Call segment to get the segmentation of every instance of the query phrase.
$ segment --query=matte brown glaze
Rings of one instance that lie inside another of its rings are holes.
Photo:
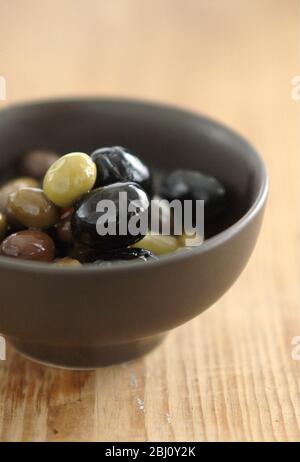
[[[193,318],[217,301],[233,284],[245,266],[253,250],[261,225],[267,194],[267,177],[264,165],[252,147],[235,133],[219,124],[203,117],[173,108],[137,102],[95,99],[89,100],[46,102],[9,108],[0,112],[0,169],[4,170],[20,153],[42,145],[62,153],[74,151],[91,152],[99,146],[123,145],[137,153],[146,163],[155,167],[198,169],[220,179],[231,192],[231,205],[226,225],[220,223],[220,233],[192,251],[175,253],[144,265],[130,262],[116,268],[104,268],[88,265],[76,269],[0,258],[1,307],[0,314],[0,331],[24,353],[39,360],[64,366],[90,368],[132,358],[148,351],[161,340],[163,333]]]

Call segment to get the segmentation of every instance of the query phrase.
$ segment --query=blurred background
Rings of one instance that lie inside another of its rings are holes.
[[[153,99],[183,105],[215,115],[237,125],[242,107],[246,106],[249,119],[247,123],[252,125],[262,111],[272,113],[284,95],[289,95],[291,78],[296,72],[300,38],[296,36],[296,25],[299,20],[299,2],[295,0],[176,0],[60,0],[11,0],[0,0],[1,14],[0,43],[0,70],[7,80],[8,90],[8,102],[34,98],[70,95],[101,95],[126,96]]]
[[[171,335],[165,345],[151,356],[126,368],[113,368],[84,375],[49,372],[21,360],[12,352],[6,365],[0,368],[3,392],[0,398],[0,434],[3,439],[77,439],[158,440],[300,440],[299,421],[300,362],[291,361],[291,339],[300,333],[299,299],[300,250],[300,183],[299,179],[300,119],[300,103],[291,98],[292,79],[300,73],[300,0],[0,0],[0,73],[7,81],[7,100],[0,103],[0,108],[23,100],[81,95],[95,95],[138,98],[170,103],[208,114],[241,132],[258,148],[267,164],[271,182],[270,198],[263,230],[255,253],[247,269],[234,287],[215,307]],[[19,371],[33,377],[36,385],[24,380]]]

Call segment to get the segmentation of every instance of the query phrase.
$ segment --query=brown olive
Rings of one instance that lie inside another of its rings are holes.
[[[43,178],[49,168],[60,156],[56,152],[46,149],[38,149],[27,152],[21,161],[20,168],[23,174],[36,178],[40,180]]]
[[[47,228],[55,224],[59,218],[58,211],[55,205],[49,201],[42,190],[37,188],[23,188],[11,194],[8,199],[7,207],[6,207],[8,219],[21,224],[27,227]]]
[[[0,245],[0,255],[13,258],[37,261],[49,262],[53,260],[55,255],[55,246],[53,240],[45,233],[38,231],[27,230],[15,233],[7,237]]]
[[[5,213],[7,204],[8,198],[10,194],[15,192],[20,189],[26,187],[31,187],[35,188],[39,186],[38,181],[33,178],[22,177],[14,180],[12,180],[4,184],[0,189],[0,212]]]
[[[6,233],[7,225],[7,223],[5,215],[0,212],[0,240],[1,242]]]
[[[72,241],[71,220],[74,211],[72,207],[63,211],[62,215],[60,217],[60,221],[57,223],[56,228],[56,233],[58,238],[63,242],[67,242],[67,243]]]
[[[62,266],[67,266],[76,267],[81,266],[81,264],[78,260],[68,257],[63,257],[65,258],[57,259],[53,262],[55,265]]]

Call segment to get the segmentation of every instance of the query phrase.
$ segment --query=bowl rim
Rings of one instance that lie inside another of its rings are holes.
[[[252,155],[261,173],[261,181],[255,199],[247,212],[234,223],[226,229],[204,241],[201,245],[190,250],[163,255],[159,259],[146,263],[132,261],[111,267],[101,267],[90,264],[85,264],[80,267],[65,267],[47,263],[13,259],[8,257],[1,256],[0,261],[0,269],[16,270],[33,273],[40,272],[58,276],[65,275],[80,276],[92,273],[122,273],[141,269],[146,270],[152,268],[159,267],[189,259],[210,251],[225,242],[231,239],[242,231],[256,216],[264,206],[267,199],[269,188],[269,182],[266,164],[253,146],[242,136],[235,131],[224,124],[214,119],[196,111],[184,108],[173,104],[138,98],[116,97],[82,96],[84,97],[63,97],[47,99],[41,98],[34,100],[27,100],[9,105],[0,110],[0,114],[18,109],[48,105],[83,103],[106,104],[121,104],[134,106],[142,108],[146,107],[159,110],[167,110],[180,116],[192,117],[213,126],[218,129],[225,131],[227,135],[243,144],[248,151],[248,155]]]

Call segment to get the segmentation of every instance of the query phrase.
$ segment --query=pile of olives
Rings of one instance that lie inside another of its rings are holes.
[[[0,188],[0,256],[35,261],[50,262],[60,266],[78,267],[85,263],[102,266],[131,261],[149,262],[161,256],[187,247],[185,236],[165,235],[161,234],[120,232],[122,212],[118,193],[125,192],[128,202],[139,203],[139,208],[126,212],[128,216],[139,219],[139,213],[151,214],[151,199],[158,197],[173,200],[200,199],[205,201],[205,220],[212,223],[220,218],[228,206],[227,193],[223,185],[215,178],[196,171],[178,170],[164,173],[159,181],[155,178],[155,174],[134,154],[124,147],[107,147],[95,150],[91,155],[80,152],[74,152],[63,155],[45,149],[30,151],[22,156],[17,167],[20,176],[4,183]],[[96,224],[99,217],[98,202],[112,200],[116,208],[114,223],[118,233],[102,235],[98,233]],[[171,212],[166,205],[160,217],[161,221],[170,216]]]

